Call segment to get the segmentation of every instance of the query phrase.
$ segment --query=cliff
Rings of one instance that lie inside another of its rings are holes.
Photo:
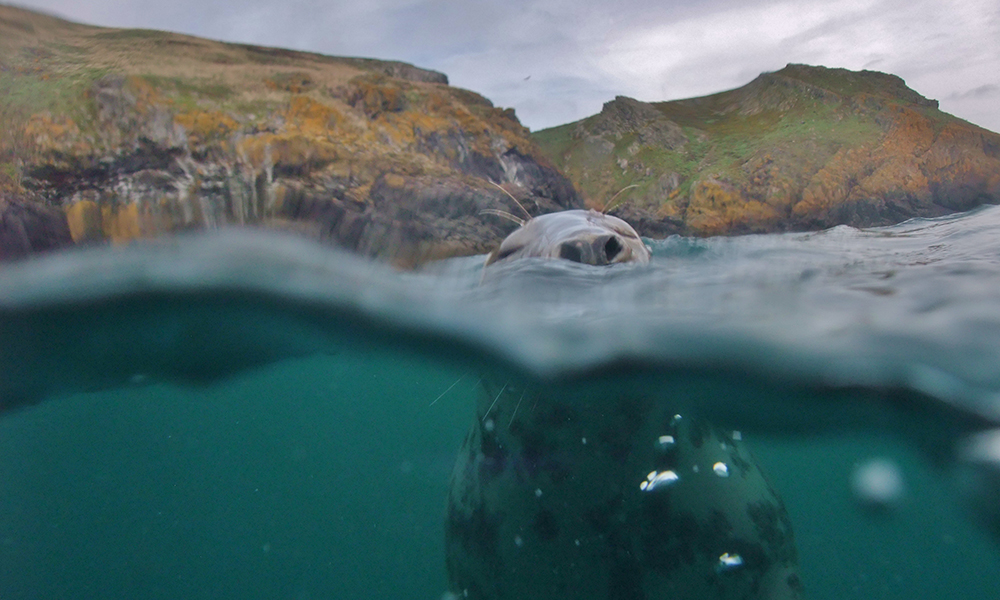
[[[351,58],[339,58],[272,48],[223,43],[160,31],[111,29],[80,25],[13,7],[0,6],[0,258],[73,244],[122,242],[184,229],[247,225],[289,229],[404,266],[443,256],[486,252],[514,226],[482,209],[510,209],[509,200],[488,181],[501,183],[535,214],[581,205],[572,185],[545,158],[512,111],[499,109],[478,94],[448,86],[445,75],[403,63]]]
[[[232,226],[284,228],[406,267],[434,258],[489,251],[514,225],[482,210],[511,210],[508,198],[488,182],[501,183],[534,214],[583,206],[603,207],[615,193],[628,186],[613,211],[646,236],[722,234],[817,229],[844,223],[863,227],[897,222],[913,216],[932,216],[1000,201],[1000,136],[948,115],[893,75],[794,65],[762,75],[744,87],[702,98],[650,104],[618,96],[593,117],[531,135],[514,116],[475,93],[449,86],[445,75],[398,62],[338,57],[213,41],[159,31],[112,29],[81,25],[17,8],[0,6],[0,259],[76,244],[122,243],[178,230]]]
[[[674,233],[702,235],[818,229],[843,224],[861,227],[894,223],[916,216],[933,216],[1000,201],[1000,136],[942,112],[935,102],[908,88],[901,78],[876,72],[789,65],[780,71],[763,74],[744,87],[705,97],[661,103],[646,103],[621,96],[605,104],[601,113],[575,123],[537,132],[534,138],[580,190],[589,205],[601,207],[621,188],[635,185],[620,196],[627,201],[611,212],[631,221],[640,233],[656,237]]]

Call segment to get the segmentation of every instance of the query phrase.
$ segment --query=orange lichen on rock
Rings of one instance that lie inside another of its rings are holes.
[[[36,151],[44,153],[50,153],[54,152],[67,155],[77,155],[84,154],[90,151],[90,147],[83,139],[79,128],[75,121],[66,115],[53,115],[47,111],[32,115],[24,127],[24,133],[28,141],[33,144]]]
[[[264,80],[264,84],[266,88],[274,91],[283,91],[298,94],[307,92],[315,88],[316,84],[313,78],[309,73],[303,72],[292,72],[290,73],[278,73],[271,76]]]
[[[107,205],[101,206],[101,214],[102,226],[105,237],[115,243],[125,243],[139,238],[141,234],[139,219],[139,208],[137,202],[119,205]]]
[[[255,169],[262,169],[268,164],[298,171],[312,171],[335,161],[348,150],[357,137],[356,131],[346,116],[335,107],[318,101],[308,96],[301,95],[292,97],[282,115],[283,126],[276,132],[246,135],[237,141],[236,150],[240,155],[245,157]]]
[[[366,75],[355,78],[351,83],[351,89],[348,95],[348,103],[360,110],[370,118],[375,118],[386,112],[399,112],[405,108],[406,100],[404,91],[400,86],[383,76]]]
[[[866,148],[842,148],[818,171],[810,179],[802,191],[801,200],[792,208],[792,214],[798,217],[803,217],[820,214],[847,199],[858,182],[867,176],[865,170],[871,167],[871,152]]]
[[[152,108],[163,106],[167,103],[166,99],[157,87],[142,77],[134,76],[130,76],[126,78],[126,84],[128,89],[135,99],[135,108],[138,113],[143,114],[147,114]]]
[[[140,214],[140,206],[136,203],[100,205],[92,200],[81,200],[66,206],[65,211],[71,236],[74,242],[109,240],[115,243],[125,243],[143,236],[143,229]]]
[[[340,132],[346,129],[347,121],[343,113],[331,105],[319,102],[306,95],[298,95],[291,98],[285,115],[287,120],[286,125],[286,130],[295,130],[308,135],[329,137],[333,132]]]
[[[104,235],[102,224],[101,208],[96,203],[89,200],[83,200],[68,205],[65,210],[70,233],[74,242],[90,241],[103,239]]]
[[[773,207],[759,201],[746,199],[733,187],[715,179],[709,178],[695,183],[692,187],[686,215],[689,227],[699,235],[715,235],[736,230],[752,231],[764,227],[779,217]]]
[[[238,130],[240,126],[237,121],[225,113],[218,111],[191,110],[174,114],[174,121],[185,128],[192,144],[203,144],[207,142],[221,139]]]

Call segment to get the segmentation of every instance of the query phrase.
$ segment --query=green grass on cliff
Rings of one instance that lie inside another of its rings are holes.
[[[69,77],[47,77],[43,74],[0,72],[0,105],[14,111],[27,111],[34,113],[45,110],[62,113],[70,112],[79,105],[80,95],[107,71],[102,69],[78,71]]]
[[[220,101],[230,98],[234,93],[232,87],[218,80],[185,79],[180,77],[167,77],[147,74],[142,76],[146,81],[162,92],[169,91],[188,102],[196,102],[200,99],[208,99]]]
[[[0,121],[8,128],[0,137],[0,152],[21,153],[24,141],[18,133],[33,115],[44,114],[65,116],[70,119],[84,132],[91,131],[94,125],[96,112],[94,101],[87,93],[94,83],[107,73],[107,69],[94,69],[83,68],[74,70],[69,75],[54,77],[41,73],[0,72]]]
[[[653,105],[669,120],[681,126],[688,141],[679,151],[651,145],[638,145],[638,133],[605,134],[600,138],[614,145],[610,153],[600,154],[592,150],[598,142],[587,139],[587,132],[596,117],[534,133],[534,137],[546,155],[568,174],[590,203],[600,206],[618,190],[629,185],[637,186],[627,196],[632,203],[650,208],[663,207],[667,215],[681,209],[693,183],[702,178],[722,179],[738,185],[746,182],[751,164],[768,159],[780,161],[786,171],[809,175],[842,147],[859,145],[877,140],[884,133],[875,122],[846,109],[842,104],[801,97],[787,110],[767,108],[744,115],[733,107],[739,99],[732,91],[694,100],[658,103]],[[661,183],[663,176],[680,184],[675,189],[665,189]]]

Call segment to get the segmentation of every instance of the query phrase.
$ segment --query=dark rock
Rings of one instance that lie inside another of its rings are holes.
[[[609,134],[620,136],[629,133],[637,133],[640,145],[654,145],[673,150],[680,150],[688,140],[680,126],[671,121],[652,105],[624,96],[618,96],[612,101],[605,103],[592,126],[592,134],[597,135]]]
[[[59,210],[16,199],[7,199],[0,197],[0,260],[7,260],[26,256],[34,253],[48,251],[72,245],[73,243],[65,214]]]

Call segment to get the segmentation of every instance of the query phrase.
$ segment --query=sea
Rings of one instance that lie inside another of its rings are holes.
[[[0,599],[439,600],[448,596],[443,543],[446,496],[457,452],[474,419],[482,379],[513,381],[542,393],[593,398],[640,394],[739,433],[784,501],[794,527],[804,590],[809,599],[997,599],[1000,590],[1000,206],[875,229],[840,227],[811,233],[649,240],[651,264],[603,267],[530,259],[483,269],[483,255],[433,263],[417,271],[401,271],[308,240],[248,228],[186,234],[123,246],[75,249],[0,266]]]

